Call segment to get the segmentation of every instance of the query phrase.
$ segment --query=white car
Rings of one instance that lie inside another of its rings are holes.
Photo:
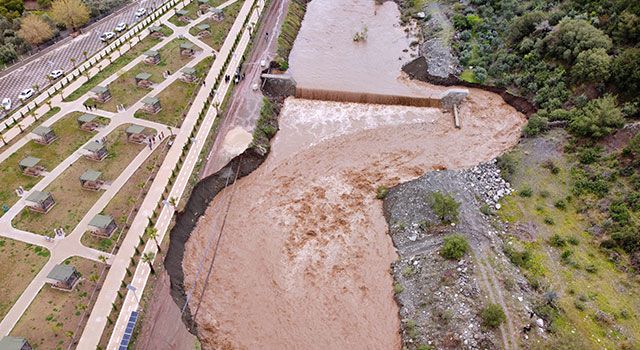
[[[19,96],[18,97],[19,100],[24,101],[28,99],[33,96],[35,92],[31,87],[20,92]]]
[[[55,70],[50,73],[49,74],[48,76],[53,80],[57,79],[63,76],[64,74],[65,73],[61,70]]]
[[[117,32],[121,32],[124,31],[127,27],[127,23],[121,22],[120,24],[119,22],[115,28],[116,33]]]
[[[4,98],[1,103],[3,109],[8,111],[9,110],[11,109],[12,103],[10,98]]]
[[[146,9],[144,8],[140,8],[135,12],[135,16],[137,17],[141,17],[145,15],[146,13]]]
[[[105,32],[100,36],[100,40],[104,42],[108,41],[114,38],[115,37],[115,33],[113,32]]]

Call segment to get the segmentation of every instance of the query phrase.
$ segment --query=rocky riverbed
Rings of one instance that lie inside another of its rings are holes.
[[[393,265],[396,299],[400,307],[403,344],[410,349],[418,349],[422,346],[432,346],[439,349],[495,349],[520,340],[520,329],[528,324],[530,315],[532,294],[526,281],[508,261],[502,252],[502,225],[491,215],[494,208],[499,207],[498,200],[513,191],[508,183],[502,178],[494,160],[465,170],[448,170],[431,172],[417,179],[391,188],[384,201],[384,211],[399,258]],[[442,225],[431,209],[428,198],[435,191],[452,195],[460,205],[458,224]],[[439,254],[443,238],[450,233],[462,233],[471,244],[473,253],[458,261],[445,260]],[[489,302],[501,303],[509,318],[501,333],[484,327],[478,313]],[[496,282],[491,281],[493,268],[499,268],[500,275]],[[491,268],[479,261],[491,257]]]

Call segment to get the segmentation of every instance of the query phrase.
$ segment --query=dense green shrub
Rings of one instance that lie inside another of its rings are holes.
[[[490,304],[483,308],[480,314],[482,320],[483,326],[491,328],[496,328],[500,326],[506,319],[505,313],[500,305],[496,304]]]
[[[556,28],[545,37],[544,42],[545,51],[555,58],[563,60],[570,63],[574,61],[581,52],[593,49],[600,49],[609,50],[612,46],[611,39],[603,32],[595,27],[587,21],[582,19],[573,19],[565,18],[560,22]]]
[[[573,79],[578,82],[604,82],[608,80],[611,73],[610,71],[611,59],[604,48],[596,48],[580,52],[577,56],[576,62],[571,71]]]
[[[518,250],[509,246],[504,245],[503,249],[504,253],[510,260],[513,264],[519,267],[524,268],[528,268],[531,266],[532,256],[528,249]]]
[[[517,159],[513,153],[506,153],[496,158],[496,164],[500,170],[501,176],[507,181],[511,181],[516,170],[518,163]]]
[[[615,97],[610,95],[601,98],[589,101],[584,107],[576,110],[569,124],[569,130],[573,133],[578,136],[596,138],[601,138],[610,134],[616,129],[624,125],[624,118],[620,109],[617,105]]]
[[[554,234],[549,240],[549,245],[558,248],[566,246],[566,240],[563,238],[558,234]]]
[[[629,48],[624,50],[612,61],[611,74],[612,81],[617,85],[619,90],[622,94],[637,98],[640,94],[640,48]]]
[[[458,214],[458,210],[460,205],[451,195],[447,194],[443,194],[439,192],[435,192],[430,195],[429,201],[430,200],[431,207],[437,217],[444,223],[448,223],[457,222],[459,213]]]
[[[539,134],[548,130],[548,124],[549,120],[544,116],[537,114],[533,114],[529,119],[527,123],[523,129],[523,134],[528,137],[538,136]]]
[[[453,260],[458,260],[464,256],[469,249],[469,245],[465,237],[459,234],[454,234],[448,236],[444,238],[444,243],[440,251],[440,255],[446,259]]]

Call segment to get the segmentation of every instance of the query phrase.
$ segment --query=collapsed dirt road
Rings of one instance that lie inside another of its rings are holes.
[[[461,168],[494,158],[517,142],[525,118],[493,94],[473,89],[468,100],[461,108],[465,126],[461,129],[453,128],[450,114],[428,108],[349,104],[288,99],[280,117],[281,130],[272,144],[272,152],[260,168],[217,196],[200,221],[187,244],[183,263],[186,291],[194,291],[193,300],[202,300],[197,320],[199,336],[205,348],[240,348],[317,349],[366,348],[399,349],[401,345],[397,305],[393,299],[392,279],[388,269],[396,257],[382,212],[381,203],[374,198],[377,185],[392,185],[415,178],[435,168]],[[217,238],[224,219],[225,227],[211,278],[202,296],[202,266],[209,267],[213,252],[206,249],[209,241]],[[227,212],[227,203],[233,191],[233,199]]]

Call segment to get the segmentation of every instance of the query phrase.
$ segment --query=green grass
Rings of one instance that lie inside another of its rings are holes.
[[[2,319],[10,309],[20,295],[46,262],[49,256],[49,251],[43,248],[24,243],[20,241],[13,240],[2,237],[0,240],[0,319]]]
[[[279,59],[288,62],[290,52],[300,29],[306,10],[306,2],[301,0],[292,0],[289,5],[287,14],[283,23],[281,32],[278,38],[277,45],[277,52]]]
[[[199,24],[209,24],[211,34],[200,38],[205,43],[215,50],[219,50],[224,42],[239,12],[243,5],[243,2],[238,1],[224,9],[224,19],[219,22],[212,20],[210,17]],[[190,34],[197,36],[199,31],[197,26],[190,29]]]
[[[95,134],[79,130],[76,118],[83,113],[77,112],[73,112],[62,118],[52,125],[54,131],[59,138],[49,145],[40,145],[31,140],[0,164],[0,176],[4,184],[0,188],[0,204],[12,205],[19,199],[14,190],[19,186],[23,186],[25,190],[29,190],[37,183],[41,180],[41,177],[32,177],[23,175],[18,165],[21,160],[28,156],[31,156],[42,159],[40,163],[47,171],[51,171],[60,163],[90,139]]]
[[[25,128],[23,132],[26,133],[30,132],[38,126],[56,114],[61,110],[60,107],[53,107],[43,115],[39,117],[37,121],[31,124],[29,127]],[[19,137],[15,137],[6,144],[2,143],[4,145],[0,147],[0,152],[3,152],[22,138]],[[27,117],[30,118],[32,117]]]
[[[109,111],[116,112],[118,104],[122,104],[127,107],[135,103],[148,93],[150,89],[141,88],[136,85],[135,77],[140,73],[145,72],[151,74],[150,81],[156,85],[164,80],[163,72],[169,70],[172,74],[194,58],[189,57],[184,57],[180,55],[180,44],[187,42],[189,41],[185,39],[175,39],[165,45],[159,52],[161,59],[157,65],[150,65],[143,62],[138,64],[130,70],[121,74],[118,78],[109,84],[109,90],[112,96],[110,100],[105,103],[99,103],[90,98],[87,103],[95,103],[98,108]]]
[[[162,109],[156,114],[151,114],[141,110],[136,111],[135,117],[158,122],[167,125],[179,127],[183,120],[183,114],[188,111],[188,107],[193,99],[197,90],[200,86],[200,82],[186,83],[180,80],[176,80],[156,96],[160,99]],[[196,71],[196,75],[200,78],[206,75],[213,62],[213,55],[206,58],[195,66]]]
[[[103,191],[91,191],[82,189],[78,179],[84,171],[91,169],[102,172],[102,179],[106,182],[114,181],[136,156],[144,146],[136,144],[127,143],[125,129],[131,124],[127,124],[118,127],[107,136],[107,146],[109,154],[103,161],[97,162],[82,158],[78,160],[50,184],[45,190],[52,193],[56,204],[47,214],[35,213],[25,208],[13,221],[14,227],[41,235],[52,236],[54,228],[63,228],[67,234],[71,232],[91,207],[103,193]]]
[[[66,101],[75,101],[96,86],[98,86],[101,82],[121,69],[150,48],[159,43],[163,39],[148,36],[144,39],[135,45],[128,51],[106,67],[101,71],[68,96],[63,99]],[[169,35],[172,33],[171,29],[163,26],[162,33],[170,33],[164,35]]]
[[[570,194],[570,171],[575,164],[561,152],[540,154],[540,150],[532,149],[526,142],[517,147],[513,153],[518,163],[511,182],[514,189],[529,185],[539,191],[546,191],[544,196],[536,195],[528,198],[512,195],[502,200],[502,208],[497,212],[502,219],[511,223],[531,223],[535,226],[534,237],[526,240],[510,239],[512,243],[506,246],[528,251],[531,255],[529,262],[521,270],[533,285],[539,285],[540,292],[555,291],[559,297],[557,302],[561,312],[551,326],[555,333],[552,342],[564,339],[583,339],[585,348],[615,348],[627,338],[636,339],[640,338],[640,323],[636,320],[640,312],[640,301],[639,284],[631,275],[620,270],[599,248],[597,239],[585,232],[590,224],[577,209],[575,205],[576,199],[567,201],[564,211],[555,207],[554,203]],[[614,326],[597,321],[594,316],[599,309],[615,318]],[[577,237],[579,242],[575,244],[566,243],[564,247],[554,247],[549,242],[555,235],[567,242],[573,237]],[[542,167],[542,162],[550,156],[559,169],[557,175]],[[555,225],[545,225],[544,221],[548,216],[555,221]],[[563,259],[562,254],[568,250],[573,253]],[[585,297],[585,301],[576,302],[577,298]],[[625,318],[623,312],[634,316]],[[622,327],[620,333],[616,327]]]
[[[467,68],[460,74],[460,79],[462,79],[464,81],[471,83],[478,83],[477,78],[476,80],[474,72],[471,69]]]

